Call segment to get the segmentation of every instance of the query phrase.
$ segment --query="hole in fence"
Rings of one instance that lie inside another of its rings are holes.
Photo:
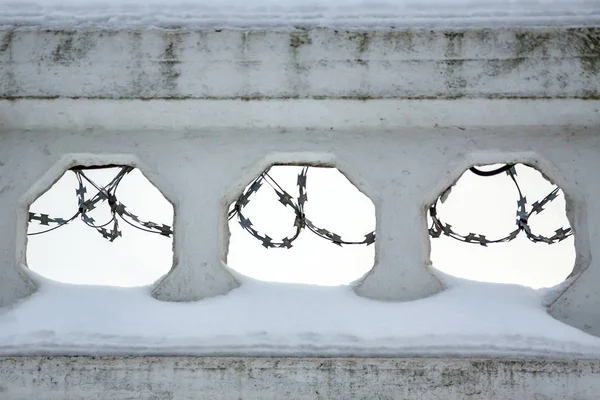
[[[239,198],[231,204],[229,214],[230,239],[227,260],[228,266],[240,273],[258,280],[331,286],[347,284],[360,278],[372,268],[374,263],[375,217],[375,206],[369,198],[361,192],[337,169],[328,167],[272,166],[247,186]]]
[[[151,284],[170,270],[173,260],[173,206],[151,182],[137,169],[125,166],[108,166],[104,167],[75,167],[65,172],[52,187],[32,203],[29,210],[28,239],[26,256],[28,267],[33,271],[52,280],[69,283],[120,286],[139,286]]]
[[[533,168],[522,164],[511,166],[497,165],[477,166],[465,172],[451,189],[441,194],[441,198],[429,209],[428,218],[431,240],[431,258],[433,266],[445,273],[463,278],[480,281],[518,284],[535,288],[548,287],[561,283],[572,272],[575,260],[575,251],[573,233],[566,215],[565,197],[562,189],[545,179],[540,172]]]

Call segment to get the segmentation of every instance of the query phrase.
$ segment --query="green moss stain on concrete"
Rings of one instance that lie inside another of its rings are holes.
[[[98,35],[93,32],[88,32],[84,31],[79,33],[72,31],[62,31],[55,34],[58,36],[58,42],[51,54],[51,59],[54,63],[67,66],[80,61],[86,57],[91,49],[95,46],[96,40],[99,39]]]
[[[401,30],[397,31],[393,31],[388,31],[383,34],[383,41],[387,43],[392,51],[398,52],[409,53],[413,53],[415,50],[415,36],[420,33],[414,31],[408,30]]]
[[[548,57],[548,45],[552,38],[552,36],[550,32],[546,30],[520,30],[514,33],[514,41],[512,45],[513,56],[504,60],[497,65],[500,67],[499,74],[504,73],[509,73],[520,67],[524,63],[535,58],[541,59]]]
[[[600,75],[600,28],[581,28],[569,30],[578,51],[579,58],[582,69],[589,74]]]
[[[541,56],[548,56],[548,45],[552,38],[552,34],[546,30],[522,30],[515,32],[515,40],[514,47],[515,57],[519,58]]]
[[[355,41],[356,43],[357,52],[360,56],[361,55],[368,50],[369,44],[371,40],[371,34],[368,32],[358,32],[350,34],[349,39]]]
[[[443,34],[446,41],[445,57],[450,58],[463,58],[463,42],[465,35],[465,33],[461,31],[448,31]]]
[[[449,93],[453,96],[459,98],[464,96],[464,91],[469,83],[464,76],[464,71],[463,67],[465,62],[463,48],[463,44],[465,37],[465,32],[461,31],[448,31],[443,33],[443,37],[445,41],[445,48],[444,55],[446,59],[443,63],[444,71],[443,73],[445,86]]]
[[[182,44],[187,34],[178,32],[164,32],[163,35],[164,50],[159,61],[161,75],[164,89],[171,93],[176,92],[178,87],[178,79],[181,75],[178,66],[181,62],[180,55]]]
[[[4,53],[11,47],[14,36],[14,32],[15,31],[11,30],[4,34],[1,41],[0,42],[0,53]]]
[[[310,45],[312,44],[312,39],[309,32],[291,32],[290,35],[290,47],[291,47],[293,51],[297,51],[301,46]]]

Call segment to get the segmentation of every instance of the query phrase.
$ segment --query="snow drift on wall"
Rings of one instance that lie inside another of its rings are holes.
[[[187,303],[158,302],[150,296],[148,287],[128,288],[63,284],[37,277],[40,288],[37,293],[0,313],[0,356],[31,355],[128,355],[327,356],[405,356],[540,357],[566,359],[579,358],[600,359],[600,339],[557,321],[547,314],[543,301],[549,290],[536,290],[519,286],[466,281],[439,274],[450,288],[438,295],[412,302],[399,303],[373,301],[356,296],[348,286],[330,287],[262,282],[243,277],[243,285],[228,295]]]
[[[600,25],[600,0],[381,0],[377,1],[359,0],[154,0],[0,0],[0,25],[57,28],[82,28],[89,27],[118,29],[142,27],[183,28],[291,28],[326,27],[399,29],[403,28],[430,27],[509,26]]]

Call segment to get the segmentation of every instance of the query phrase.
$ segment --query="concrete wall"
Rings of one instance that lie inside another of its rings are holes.
[[[598,98],[600,87],[600,28],[538,28],[534,29],[483,29],[440,31],[350,31],[327,29],[292,31],[265,31],[215,30],[199,31],[170,30],[124,31],[46,31],[0,30],[0,92],[4,98],[164,98],[175,99],[198,98],[240,98],[253,99],[276,98],[439,98]]]
[[[377,210],[376,266],[355,287],[359,295],[382,300],[403,301],[426,297],[444,289],[428,269],[429,245],[425,221],[425,207],[474,163],[525,162],[541,170],[566,192],[577,252],[573,278],[551,307],[551,313],[566,322],[599,336],[600,267],[599,182],[591,171],[600,171],[600,30],[595,28],[352,32],[328,29],[259,32],[158,30],[132,31],[85,31],[3,30],[0,49],[0,305],[8,305],[36,290],[27,270],[25,256],[27,209],[69,166],[120,163],[138,166],[175,206],[174,264],[170,274],[156,284],[153,294],[160,300],[189,301],[225,293],[239,284],[222,265],[227,251],[228,234],[224,211],[241,189],[267,166],[275,162],[322,163],[336,166],[373,200]]]
[[[0,358],[0,398],[14,400],[52,400],[101,398],[114,400],[129,399],[257,399],[341,399],[466,400],[471,399],[504,400],[524,399],[539,400],[562,399],[595,400],[600,392],[600,361],[558,361],[454,359],[324,358],[209,358],[171,357],[28,357],[24,358]]]

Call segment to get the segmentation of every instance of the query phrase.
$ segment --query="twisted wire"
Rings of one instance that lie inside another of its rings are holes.
[[[573,234],[572,229],[562,227],[556,230],[554,235],[549,237],[539,234],[534,233],[529,224],[529,220],[533,213],[538,214],[544,211],[544,206],[557,198],[559,194],[559,188],[555,187],[552,191],[541,200],[533,203],[531,209],[527,211],[527,201],[516,178],[517,174],[514,164],[507,164],[499,168],[491,171],[484,171],[473,167],[469,170],[478,176],[487,177],[494,176],[505,172],[510,177],[516,188],[518,196],[516,218],[516,229],[504,236],[499,238],[489,239],[485,235],[471,232],[465,235],[457,232],[452,229],[452,225],[443,222],[438,215],[437,205],[446,197],[450,188],[439,196],[436,200],[429,208],[429,212],[432,222],[429,233],[432,238],[438,238],[443,235],[462,242],[477,244],[484,246],[491,244],[508,242],[514,240],[523,232],[529,240],[535,243],[541,242],[551,244],[561,242]]]
[[[291,248],[300,235],[303,230],[307,229],[318,236],[338,246],[347,245],[369,245],[375,242],[375,230],[365,235],[363,241],[353,241],[345,240],[338,234],[332,231],[318,226],[305,216],[305,205],[308,200],[307,191],[307,175],[309,167],[303,167],[297,178],[298,196],[295,198],[283,189],[269,174],[270,168],[266,170],[253,181],[244,191],[232,206],[228,215],[229,220],[237,216],[240,226],[251,235],[261,242],[264,248]],[[261,188],[263,181],[267,183],[279,198],[279,202],[286,207],[290,207],[293,211],[295,215],[294,223],[295,231],[293,235],[277,240],[273,240],[269,235],[261,233],[255,229],[251,220],[244,215],[243,211],[250,201],[251,197]]]
[[[296,184],[298,191],[296,198],[285,191],[269,173],[270,167],[252,181],[232,205],[228,213],[228,221],[236,217],[241,227],[260,242],[266,248],[291,248],[304,230],[308,230],[319,237],[339,246],[346,245],[372,245],[377,237],[375,231],[367,232],[363,240],[357,241],[344,240],[340,235],[330,230],[320,227],[308,218],[305,213],[305,205],[308,200],[307,185],[308,167],[303,167],[297,178]],[[142,220],[117,199],[117,190],[124,177],[135,168],[128,166],[107,166],[106,168],[118,167],[120,172],[105,186],[99,185],[86,175],[83,167],[75,167],[71,169],[78,181],[76,192],[78,200],[78,210],[73,216],[67,219],[51,217],[47,214],[29,213],[29,222],[37,221],[44,226],[54,226],[46,230],[28,233],[28,235],[37,235],[50,232],[70,223],[79,217],[84,223],[112,242],[123,235],[118,225],[120,220],[139,230],[168,237],[173,235],[173,229],[168,225]],[[482,177],[489,177],[506,173],[514,184],[518,195],[516,218],[516,228],[507,234],[497,238],[489,238],[485,235],[471,232],[464,234],[457,232],[440,218],[437,207],[448,196],[450,188],[443,192],[429,208],[429,212],[432,222],[428,231],[431,238],[438,238],[444,235],[462,242],[483,245],[509,242],[515,239],[523,232],[530,241],[552,244],[560,242],[571,236],[573,232],[570,227],[562,227],[556,230],[554,236],[545,236],[534,232],[529,224],[530,218],[544,211],[544,207],[558,197],[560,190],[556,187],[542,199],[533,203],[527,211],[527,200],[521,189],[514,164],[507,164],[489,172],[475,167],[470,168],[471,172]],[[282,206],[291,208],[294,215],[293,233],[281,239],[275,240],[267,234],[258,231],[251,220],[244,213],[244,209],[255,195],[265,184],[273,190]],[[99,224],[88,214],[104,202],[108,202],[111,218],[106,222]],[[97,193],[90,198],[86,199],[87,188],[84,181],[93,186]],[[112,224],[111,230],[106,228]]]
[[[119,168],[119,172],[106,186],[99,185],[86,175],[83,167],[75,167],[70,170],[75,174],[78,184],[76,194],[78,201],[78,210],[70,219],[53,218],[46,214],[30,212],[28,219],[30,223],[36,221],[45,226],[56,225],[49,229],[36,232],[28,232],[29,236],[37,235],[50,232],[70,223],[79,217],[85,225],[96,230],[102,237],[112,242],[123,235],[119,225],[119,220],[123,221],[129,225],[141,231],[158,234],[168,237],[172,236],[173,232],[170,226],[143,220],[128,210],[126,206],[117,199],[117,190],[124,177],[135,168],[128,166],[108,166],[104,168]],[[100,203],[108,202],[111,218],[106,222],[98,224],[90,214]],[[84,180],[98,192],[90,198],[86,199],[87,189]],[[105,228],[112,225],[110,229]]]

